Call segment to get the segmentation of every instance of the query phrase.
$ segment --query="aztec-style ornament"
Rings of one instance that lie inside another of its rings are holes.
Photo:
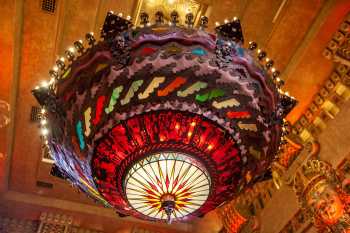
[[[68,180],[92,197],[115,209],[121,216],[130,215],[147,220],[176,221],[199,217],[236,196],[238,192],[260,180],[264,177],[280,145],[283,119],[296,102],[277,88],[280,83],[276,70],[258,62],[252,44],[249,50],[242,47],[243,37],[240,22],[236,19],[216,28],[216,35],[205,32],[209,19],[202,15],[199,29],[195,29],[193,15],[187,14],[185,26],[180,25],[179,15],[175,12],[170,15],[171,22],[166,24],[163,12],[157,12],[155,25],[150,24],[146,13],[141,14],[140,26],[134,28],[129,20],[109,12],[102,29],[100,42],[96,40],[91,32],[86,35],[87,49],[80,40],[74,43],[74,49],[67,53],[69,64],[62,58],[56,62],[57,66],[50,72],[50,85],[36,88],[33,93],[43,107],[43,116],[49,125],[43,132],[55,162],[54,173]]]
[[[245,232],[254,233],[260,233],[260,219],[256,216],[252,215],[247,204],[245,202],[244,204],[240,202],[239,198],[238,198],[220,207],[218,210],[220,216],[223,224],[223,228],[222,233],[241,233]],[[248,195],[247,192],[242,192],[241,195]]]
[[[323,161],[317,160],[309,160],[303,165],[302,165],[295,175],[294,182],[294,189],[303,208],[308,208],[313,215],[315,226],[318,228],[319,232],[348,233],[350,232],[350,196],[342,188],[339,178],[331,165]]]

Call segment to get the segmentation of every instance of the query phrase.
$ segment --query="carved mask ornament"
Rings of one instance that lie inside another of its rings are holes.
[[[309,160],[296,173],[294,181],[294,188],[298,196],[303,208],[309,208],[313,216],[315,225],[319,230],[321,232],[334,232],[345,233],[350,232],[349,203],[349,197],[342,189],[338,177],[332,168],[331,165],[325,162],[317,160]]]

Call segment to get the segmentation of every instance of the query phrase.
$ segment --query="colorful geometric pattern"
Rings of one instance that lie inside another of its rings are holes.
[[[174,219],[183,217],[195,211],[201,207],[209,196],[210,188],[210,180],[209,175],[201,164],[192,157],[178,152],[161,152],[152,155],[134,164],[128,172],[125,179],[126,195],[129,202],[133,208],[144,215],[159,219],[166,219],[167,217],[162,208],[162,197],[165,195],[172,195],[175,199],[175,209],[172,214]]]

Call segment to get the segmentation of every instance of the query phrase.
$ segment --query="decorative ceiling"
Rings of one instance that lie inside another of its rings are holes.
[[[21,215],[34,216],[44,208],[53,208],[64,211],[73,210],[82,215],[95,214],[100,222],[114,218],[115,212],[93,207],[93,203],[61,180],[49,175],[52,164],[42,162],[42,140],[37,137],[38,125],[30,122],[31,107],[36,105],[36,101],[30,94],[34,84],[48,78],[47,68],[52,66],[57,58],[76,40],[83,37],[87,31],[98,32],[105,18],[105,12],[112,10],[117,13],[122,12],[124,16],[130,15],[136,20],[137,12],[141,13],[141,6],[138,10],[139,1],[96,0],[56,1],[55,11],[51,14],[43,11],[38,1],[15,1],[3,3],[0,12],[0,25],[3,35],[0,39],[0,57],[3,63],[0,73],[0,98],[10,104],[9,124],[0,130],[0,191],[8,190],[6,196],[7,208],[1,210],[14,215],[19,214],[10,206],[15,203],[19,206],[35,205],[40,207],[25,208]],[[265,1],[225,0],[223,1],[197,1],[202,6],[207,6],[205,13],[210,17],[208,30],[212,32],[216,21],[223,23],[226,18],[231,19],[236,16],[241,20],[245,41],[257,41],[259,48],[263,48],[281,72],[281,77],[286,83],[286,89],[300,101],[290,116],[292,122],[296,121],[305,111],[333,69],[333,63],[322,56],[324,50],[346,15],[350,6],[348,0],[328,1],[322,0],[300,1],[281,1],[269,0]],[[173,230],[187,232],[190,226],[186,224],[172,224],[167,232]],[[115,218],[115,224],[135,223],[137,220],[130,218]],[[91,227],[99,224],[90,219],[83,222]],[[37,181],[51,184],[50,188],[38,186]],[[206,222],[213,228],[217,227],[210,219]],[[113,226],[105,224],[108,229],[113,231]]]

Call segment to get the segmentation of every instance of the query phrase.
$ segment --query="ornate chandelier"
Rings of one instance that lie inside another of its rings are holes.
[[[156,24],[150,25],[146,12],[141,14],[141,26],[133,27],[130,18],[125,19],[111,12],[107,16],[101,32],[101,39],[98,43],[91,32],[86,35],[86,45],[81,41],[74,42],[74,46],[65,52],[66,58],[60,58],[50,72],[51,80],[32,91],[42,107],[43,135],[55,161],[55,165],[52,172],[67,179],[93,198],[116,210],[121,215],[129,215],[149,220],[171,221],[172,219],[185,220],[195,216],[200,216],[233,198],[246,187],[264,178],[285,134],[283,117],[295,106],[295,99],[279,90],[283,83],[271,60],[266,57],[266,52],[257,49],[257,43],[251,42],[248,50],[242,47],[243,39],[240,21],[236,18],[216,27],[216,35],[205,32],[208,21],[206,16],[201,17],[199,28],[195,29],[193,13],[186,14],[186,25],[179,25],[178,14],[174,11],[166,24],[162,12],[156,12]]]

